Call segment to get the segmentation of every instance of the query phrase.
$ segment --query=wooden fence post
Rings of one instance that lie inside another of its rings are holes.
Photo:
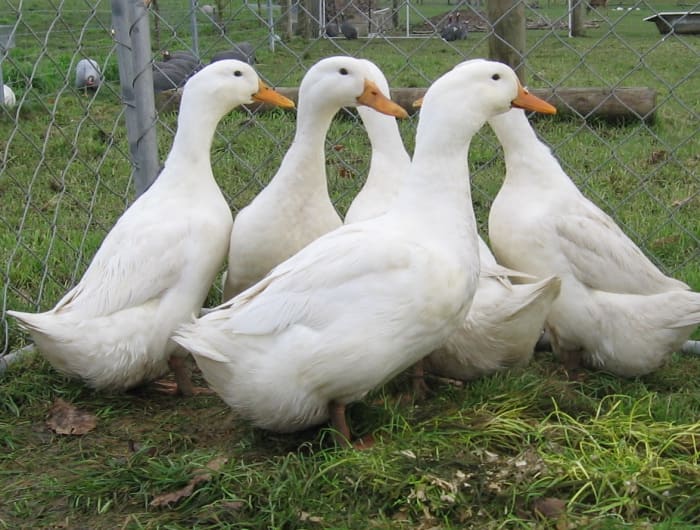
[[[569,18],[569,37],[581,37],[585,35],[584,24],[584,8],[585,4],[584,0],[568,0]]]
[[[526,45],[526,24],[524,6],[524,0],[488,0],[487,5],[488,17],[493,30],[489,38],[489,58],[506,64],[513,68],[520,80],[525,85],[524,53]]]

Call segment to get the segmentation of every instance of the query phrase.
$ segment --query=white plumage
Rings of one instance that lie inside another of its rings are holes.
[[[499,266],[485,243],[478,238],[481,273],[477,289],[470,309],[461,327],[450,336],[445,344],[425,359],[424,368],[431,372],[451,378],[469,380],[506,368],[525,365],[531,360],[535,345],[540,335],[552,301],[559,292],[560,280],[552,277],[531,284],[513,285],[508,277],[516,276],[533,282],[536,278]],[[372,218],[384,213],[396,197],[402,178],[408,170],[410,158],[404,147],[396,120],[368,108],[358,109],[368,134],[372,148],[370,167],[366,182],[351,204],[345,219],[345,224]],[[380,70],[374,74],[383,93],[389,94],[389,85]]]
[[[382,111],[404,116],[406,111],[377,92],[366,61],[347,57],[331,57],[320,61],[310,68],[304,77],[299,89],[296,133],[293,141],[274,177],[252,202],[237,214],[231,235],[228,268],[224,283],[224,298],[229,299],[260,280],[274,267],[320,236],[340,226],[342,222],[329,197],[325,164],[325,138],[333,116],[344,106],[373,105]]]
[[[515,110],[489,121],[504,149],[506,164],[505,181],[494,202],[489,216],[489,234],[497,259],[505,265],[539,276],[555,274],[562,279],[561,294],[554,303],[547,323],[555,352],[573,366],[577,361],[624,376],[637,376],[653,371],[661,365],[669,353],[679,348],[700,322],[700,293],[691,292],[686,284],[663,274],[622,231],[611,218],[583,195],[563,170],[546,145],[539,141],[523,112]]]
[[[177,132],[163,170],[151,187],[132,204],[107,235],[79,283],[64,296],[52,310],[38,314],[7,311],[29,331],[39,350],[57,370],[79,377],[97,389],[125,389],[161,376],[168,370],[168,360],[177,347],[169,338],[175,327],[198,313],[227,252],[232,219],[230,209],[213,177],[210,162],[210,148],[215,129],[220,119],[235,106],[261,99],[291,103],[261,86],[257,74],[249,65],[238,61],[223,61],[210,66],[192,78],[183,91]]]
[[[481,269],[478,286],[469,312],[461,328],[451,335],[443,346],[426,358],[423,366],[427,371],[451,378],[470,380],[512,367],[526,366],[532,358],[535,345],[540,336],[553,301],[560,291],[560,279],[554,275],[539,281],[531,276],[499,266],[487,245],[480,238],[479,249]],[[512,284],[510,278],[534,283]]]
[[[3,85],[3,97],[4,95],[3,103],[5,107],[10,108],[16,106],[16,97],[14,92],[12,88],[7,85]]]
[[[365,183],[354,199],[347,211],[344,221],[347,224],[376,217],[386,212],[394,200],[400,188],[402,179],[408,171],[411,159],[404,146],[396,119],[378,112],[368,107],[358,107],[358,112],[368,134],[371,146],[371,156],[369,168]],[[373,73],[373,78],[381,91],[389,98],[390,90],[387,80],[381,70],[371,62],[366,61],[368,67]]]
[[[508,110],[512,101],[525,97],[513,71],[503,64],[476,60],[468,66],[452,70],[434,83],[426,94],[418,128],[413,162],[389,211],[380,217],[343,226],[319,238],[278,266],[260,282],[191,324],[180,326],[173,339],[192,352],[207,381],[226,403],[260,427],[280,431],[292,431],[320,423],[331,417],[336,430],[347,439],[349,432],[344,416],[344,405],[357,399],[437,348],[463,321],[478,281],[479,269],[476,226],[471,201],[466,159],[470,138],[491,115]]]

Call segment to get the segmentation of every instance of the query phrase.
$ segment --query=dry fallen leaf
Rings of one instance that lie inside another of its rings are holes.
[[[68,435],[82,435],[94,429],[97,423],[97,417],[93,414],[82,410],[58,397],[51,408],[46,421],[46,425],[57,434]]]
[[[668,157],[668,152],[664,150],[655,150],[657,151],[652,151],[652,152],[648,160],[648,163],[652,164],[656,164],[667,159]]]
[[[167,507],[180,501],[181,499],[189,497],[193,492],[195,487],[200,484],[211,480],[212,476],[207,470],[212,471],[218,471],[228,460],[226,457],[220,456],[207,463],[204,469],[197,471],[187,484],[183,487],[177,490],[155,496],[149,505],[153,507]]]
[[[239,511],[246,507],[246,503],[242,501],[225,501],[221,503],[221,506],[227,509],[234,511]]]
[[[566,501],[558,498],[548,497],[539,499],[534,502],[533,509],[536,514],[548,519],[557,519],[566,511]]]
[[[323,517],[318,516],[314,516],[310,514],[307,512],[302,511],[301,513],[300,511],[299,517],[300,521],[304,522],[319,523],[317,524],[323,523]]]
[[[695,196],[694,194],[683,199],[680,199],[672,202],[672,206],[676,208],[680,208],[683,207],[689,203],[694,200]]]
[[[374,438],[371,433],[370,433],[354,441],[352,445],[354,449],[359,450],[363,450],[372,448],[374,446],[375,442]]]
[[[659,248],[664,247],[671,244],[677,244],[680,239],[680,235],[676,234],[663,237],[653,240],[650,245],[653,248]]]

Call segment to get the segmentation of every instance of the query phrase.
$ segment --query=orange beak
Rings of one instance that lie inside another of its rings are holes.
[[[259,80],[259,90],[251,97],[256,101],[284,108],[294,108],[295,106],[294,102],[268,86],[261,80]]]
[[[407,111],[402,107],[385,96],[384,96],[375,83],[369,80],[365,80],[363,93],[357,99],[358,104],[366,105],[382,113],[399,118],[406,118],[408,115]]]
[[[528,90],[519,84],[518,89],[518,94],[514,100],[511,103],[513,108],[518,108],[546,114],[556,114],[557,110],[554,106],[528,92]]]

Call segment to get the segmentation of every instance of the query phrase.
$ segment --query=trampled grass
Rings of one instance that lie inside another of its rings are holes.
[[[697,500],[700,359],[677,356],[661,371],[636,381],[587,372],[581,380],[568,381],[552,358],[540,354],[528,369],[487,378],[458,388],[432,380],[434,394],[420,404],[405,400],[406,380],[394,381],[349,410],[355,436],[373,435],[375,444],[364,452],[334,448],[324,427],[288,436],[262,432],[235,418],[216,396],[174,399],[148,389],[123,395],[102,395],[61,377],[37,356],[12,366],[0,382],[0,525],[9,528],[688,528],[700,526],[700,504]],[[27,96],[17,117],[0,111],[0,147],[5,157],[0,179],[0,242],[7,309],[49,308],[81,275],[109,228],[132,200],[129,157],[114,59],[107,68],[108,85],[93,100],[64,87],[72,81],[67,73],[79,41],[82,52],[104,58],[111,50],[108,6],[101,2],[92,41],[83,43],[75,30],[22,39],[3,66],[6,81],[19,85],[18,96]],[[531,86],[648,86],[659,90],[657,121],[619,125],[579,119],[537,119],[535,126],[585,193],[613,215],[658,264],[700,290],[697,117],[700,94],[693,75],[700,42],[695,36],[661,40],[654,27],[640,21],[654,8],[676,10],[675,4],[646,4],[637,12],[609,10],[594,17],[608,19],[582,39],[565,39],[565,31],[529,31],[528,77]],[[215,173],[234,210],[244,207],[275,172],[294,132],[294,114],[280,111],[252,116],[239,109],[222,121],[212,152]],[[454,46],[428,39],[341,42],[346,51],[377,61],[394,86],[423,86],[463,58],[486,55],[485,35],[476,33]],[[329,187],[340,212],[344,212],[366,175],[369,145],[353,114],[344,114],[332,124],[327,145]],[[339,53],[338,43],[324,40],[308,43],[296,38],[275,53],[259,50],[259,71],[276,85],[296,86],[306,67],[325,55]],[[470,159],[477,217],[483,228],[491,201],[502,181],[503,165],[494,137],[486,130],[471,144]],[[82,436],[57,436],[45,424],[47,412],[58,397],[97,415],[97,428]],[[157,507],[151,503],[192,483],[212,461],[219,464],[171,506]],[[161,157],[168,151],[177,114],[163,113],[158,131]],[[83,27],[84,4],[63,2],[63,28]],[[252,18],[236,27],[239,38],[263,43],[265,38]],[[24,15],[28,26],[51,18],[51,9],[29,6]],[[9,321],[7,351],[23,345],[26,337]],[[407,145],[411,149],[416,121],[413,117],[400,125]],[[202,49],[214,50],[216,34],[202,30]],[[183,41],[161,34],[161,47],[182,48]],[[561,5],[541,9],[553,19],[562,15]],[[214,288],[209,303],[217,302],[220,295]]]

